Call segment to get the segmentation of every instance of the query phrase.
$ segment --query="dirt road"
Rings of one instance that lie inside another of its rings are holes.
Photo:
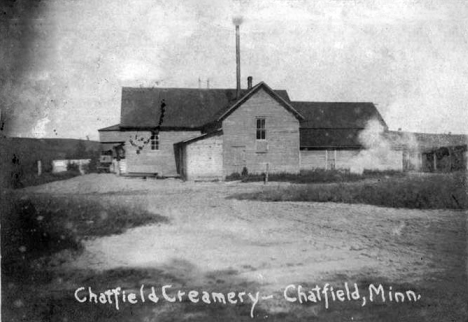
[[[131,205],[137,202],[152,212],[168,217],[170,221],[167,225],[137,227],[122,234],[87,241],[84,253],[72,261],[65,263],[60,269],[67,272],[89,270],[104,274],[112,270],[157,271],[157,276],[146,274],[126,286],[135,288],[141,284],[154,285],[167,284],[186,289],[227,289],[273,295],[272,299],[259,301],[253,314],[257,318],[273,317],[292,320],[314,318],[326,320],[373,320],[388,313],[389,320],[425,320],[435,312],[441,317],[446,310],[458,310],[459,314],[466,314],[465,293],[459,289],[459,284],[465,282],[466,236],[466,214],[460,211],[395,209],[370,206],[328,203],[268,202],[240,201],[229,197],[236,193],[276,188],[279,184],[241,183],[186,183],[175,180],[155,180],[127,179],[110,175],[88,175],[24,190],[29,193],[50,193],[66,197],[70,194],[83,194],[120,203]],[[344,283],[363,285],[384,283],[388,287],[419,290],[423,300],[415,303],[374,303],[363,308],[361,302],[350,304],[338,303],[335,308],[325,309],[323,303],[306,306],[285,301],[283,291],[290,284],[308,286],[330,284],[338,287]],[[151,310],[151,316],[163,320],[175,314],[171,306],[163,306]],[[214,313],[202,307],[193,315],[182,308],[184,318],[204,320]],[[125,287],[125,277],[114,279],[107,277],[107,287]],[[455,289],[459,291],[460,298],[447,295]],[[226,316],[238,320],[230,310]],[[149,318],[146,309],[141,317]],[[240,314],[243,320],[251,317]],[[72,279],[70,285],[79,286]],[[110,285],[111,281],[124,285]]]

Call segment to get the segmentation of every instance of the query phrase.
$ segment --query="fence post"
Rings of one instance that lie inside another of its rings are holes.
[[[38,175],[40,176],[42,173],[42,164],[41,160],[38,160],[37,163],[37,167]]]

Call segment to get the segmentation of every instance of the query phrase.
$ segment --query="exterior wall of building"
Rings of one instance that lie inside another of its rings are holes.
[[[401,150],[389,150],[385,155],[383,158],[378,160],[381,163],[377,164],[380,166],[374,168],[374,169],[381,170],[390,170],[403,171],[403,151]]]
[[[360,150],[336,150],[336,154],[335,167],[337,169],[350,169],[354,165],[355,159],[359,154]],[[330,154],[333,151],[329,151]]]
[[[148,140],[151,135],[151,131],[124,131],[125,139],[125,154],[128,173],[156,173],[162,176],[170,176],[177,175],[176,164],[173,144],[200,135],[200,131],[163,131],[159,133],[159,150],[152,150],[150,143],[143,145],[139,139]],[[140,150],[138,146],[144,146]]]
[[[128,136],[128,132],[118,131],[99,131],[100,142],[102,143],[111,142],[111,143],[118,142],[125,142]]]
[[[198,180],[219,179],[223,179],[223,139],[222,134],[210,137],[187,144],[184,151],[185,159],[184,163],[185,169],[185,175],[187,180]]]
[[[299,172],[299,121],[288,111],[265,91],[262,88],[224,120],[222,125],[223,133],[223,160],[225,176],[236,172],[240,174],[245,166],[249,173],[261,173],[266,171],[267,167],[270,173],[279,172]],[[266,140],[257,140],[257,117],[265,118]]]
[[[301,170],[322,169],[350,169],[353,164],[354,158],[359,154],[360,150],[301,150]]]
[[[301,170],[324,169],[326,168],[327,152],[326,150],[301,150],[300,153],[300,158],[301,162],[300,167]]]
[[[385,155],[375,155],[371,152],[363,150],[301,150],[301,170],[324,169],[340,169],[353,170],[356,168],[375,170],[403,170],[403,151],[390,150],[385,152]]]

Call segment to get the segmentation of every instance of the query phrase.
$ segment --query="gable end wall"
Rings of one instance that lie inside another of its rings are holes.
[[[235,172],[241,173],[244,166],[250,173],[261,173],[266,171],[267,163],[269,173],[282,172],[288,172],[295,173],[299,171],[299,141],[299,121],[292,113],[287,110],[264,90],[262,88],[234,111],[222,122],[223,136],[223,152],[224,176],[230,175]],[[256,139],[256,117],[266,117],[266,140],[262,142]]]

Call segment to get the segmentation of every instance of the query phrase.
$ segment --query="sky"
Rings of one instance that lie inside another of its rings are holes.
[[[98,129],[119,123],[122,86],[145,87],[198,87],[200,78],[203,87],[220,88],[235,88],[236,82],[234,18],[241,18],[241,64],[242,86],[246,87],[246,76],[252,76],[254,84],[264,80],[271,88],[287,90],[291,99],[299,101],[369,101],[375,104],[392,130],[435,133],[468,133],[468,6],[464,0],[379,0],[279,1],[181,0],[169,1],[147,0],[52,0],[47,1],[2,0],[0,14],[0,99],[2,131],[7,136],[59,138],[76,138],[98,140]]]

